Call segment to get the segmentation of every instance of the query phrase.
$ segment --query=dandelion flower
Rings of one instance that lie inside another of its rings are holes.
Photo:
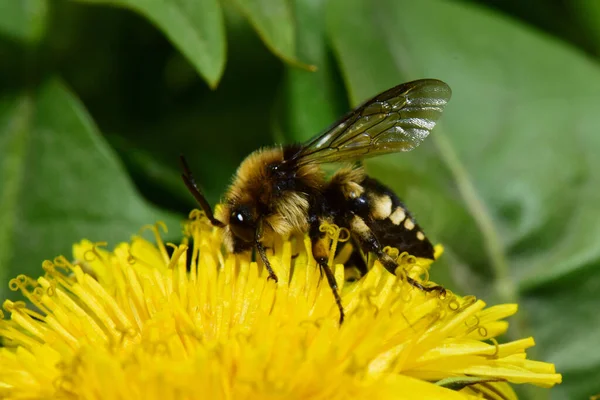
[[[535,344],[532,338],[500,344],[493,338],[505,332],[508,326],[504,319],[517,311],[517,305],[502,305],[486,308],[484,302],[473,297],[421,292],[400,278],[406,273],[417,278],[429,267],[430,261],[399,255],[399,278],[388,273],[377,261],[364,277],[352,283],[344,281],[344,265],[334,265],[347,317],[340,327],[335,302],[310,253],[310,241],[304,238],[280,239],[269,252],[269,259],[279,278],[279,283],[267,280],[265,270],[247,255],[224,254],[219,229],[214,229],[196,212],[185,226],[185,237],[180,245],[164,244],[155,226],[156,245],[136,236],[130,243],[118,245],[112,252],[101,249],[101,244],[84,241],[74,246],[74,262],[62,257],[43,263],[45,274],[36,280],[20,275],[10,282],[11,289],[21,291],[28,301],[4,301],[5,316],[0,322],[0,397],[11,399],[54,398],[100,399],[467,399],[471,398],[516,399],[509,383],[528,383],[549,388],[562,380],[552,364],[527,360],[525,350]],[[332,247],[338,244],[341,231],[330,225]]]

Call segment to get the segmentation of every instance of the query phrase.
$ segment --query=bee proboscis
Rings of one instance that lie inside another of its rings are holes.
[[[435,125],[451,95],[450,87],[440,80],[424,79],[398,85],[372,98],[344,116],[323,133],[303,144],[260,149],[250,154],[241,164],[217,214],[213,214],[211,207],[198,188],[189,168],[182,156],[183,180],[212,224],[223,229],[226,248],[234,253],[256,250],[269,273],[269,279],[278,280],[266,256],[265,244],[272,235],[288,236],[296,232],[308,233],[312,243],[312,254],[328,281],[340,312],[340,324],[344,318],[344,311],[334,275],[328,263],[329,255],[326,234],[318,228],[325,222],[349,229],[353,243],[365,254],[373,253],[389,272],[395,273],[397,262],[383,250],[387,245],[417,257],[433,259],[433,246],[399,198],[387,187],[375,179],[367,176],[361,165],[351,165],[340,168],[329,180],[325,176],[320,164],[339,162],[354,162],[370,157],[414,149],[426,138]],[[427,291],[444,289],[438,286],[427,287],[410,278],[406,278],[412,285]]]

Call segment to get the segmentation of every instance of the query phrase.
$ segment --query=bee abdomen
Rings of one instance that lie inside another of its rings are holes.
[[[348,199],[353,213],[360,216],[374,233],[383,247],[388,246],[396,248],[401,252],[405,251],[414,256],[433,259],[434,251],[431,243],[413,217],[395,193],[375,179],[368,177],[360,184],[365,190],[358,199]]]

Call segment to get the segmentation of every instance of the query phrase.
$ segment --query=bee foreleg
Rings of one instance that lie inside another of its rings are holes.
[[[392,274],[396,276],[396,270],[398,266],[397,262],[388,254],[383,249],[378,239],[362,218],[355,214],[351,219],[349,223],[351,232],[365,253],[369,252],[374,253],[383,266]],[[434,291],[438,291],[441,293],[445,293],[445,289],[441,286],[424,286],[413,278],[406,276],[406,281],[411,285],[426,292]]]
[[[322,219],[313,216],[309,232],[312,246],[312,253],[313,257],[319,266],[322,274],[324,273],[330,287],[333,293],[335,301],[338,307],[340,313],[340,317],[339,321],[340,325],[343,323],[345,315],[336,279],[332,269],[328,266],[329,252],[328,243],[326,237],[326,233],[320,231],[320,225],[324,222]]]
[[[276,275],[271,266],[266,254],[266,250],[265,248],[259,240],[256,240],[255,243],[256,248],[269,274],[268,278],[266,279],[271,279],[275,282],[277,283],[278,279]]]

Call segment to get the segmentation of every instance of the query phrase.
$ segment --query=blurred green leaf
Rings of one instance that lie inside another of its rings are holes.
[[[335,87],[336,81],[327,43],[325,28],[325,0],[294,1],[294,14],[297,22],[298,56],[303,60],[316,66],[317,71],[310,71],[289,66],[286,70],[286,112],[289,125],[286,130],[286,135],[296,141],[302,142],[323,130],[340,116],[345,111],[339,101],[345,97],[342,92]]]
[[[271,51],[286,62],[294,64],[299,64],[296,57],[295,21],[292,12],[291,2],[287,0],[231,0],[254,28],[265,44]]]
[[[48,5],[46,0],[0,0],[0,34],[8,36],[27,43],[37,43],[42,37],[46,28],[48,9]]]
[[[412,153],[379,158],[369,165],[388,172],[380,177],[403,195],[433,237],[444,239],[457,283],[463,292],[479,294],[491,302],[519,302],[523,307],[519,317],[513,318],[513,336],[534,334],[538,344],[533,353],[542,359],[556,363],[559,372],[565,373],[565,383],[552,391],[561,398],[584,398],[600,391],[600,383],[594,379],[600,369],[600,352],[589,350],[600,333],[597,293],[600,288],[600,173],[600,135],[596,132],[600,123],[600,68],[563,44],[482,9],[464,4],[441,1],[380,1],[375,8],[369,0],[332,0],[328,9],[329,32],[354,104],[402,81],[426,77],[438,78],[447,81],[455,92],[440,125],[425,144]],[[462,202],[470,213],[466,219],[456,215],[456,201]],[[485,249],[484,260],[479,252],[468,247]],[[569,382],[571,375],[580,377],[578,381]],[[483,279],[488,285],[477,285]]]
[[[84,3],[107,4],[130,9],[144,16],[159,28],[190,61],[211,87],[216,87],[223,73],[226,59],[226,43],[224,21],[221,8],[218,0],[171,0],[167,1],[159,0],[77,0]]]
[[[170,209],[181,209],[188,210],[192,207],[196,207],[197,205],[193,197],[183,182],[181,175],[181,167],[178,161],[178,157],[174,155],[171,163],[165,162],[155,155],[137,145],[121,136],[115,135],[107,135],[107,139],[110,145],[117,151],[121,158],[124,165],[135,179],[135,183],[142,194],[156,199],[158,192],[165,195],[161,202],[161,206]]]
[[[172,233],[179,233],[179,218],[153,208],[143,201],[135,191],[114,154],[102,139],[83,107],[61,82],[54,80],[45,84],[35,93],[25,93],[0,99],[0,221],[0,282],[7,282],[8,277],[22,273],[39,276],[41,261],[61,254],[70,255],[72,244],[84,238],[94,241],[108,241],[110,245],[130,238],[141,226],[161,220],[166,222]],[[6,290],[3,284],[0,291]]]
[[[120,143],[111,134],[110,141],[117,149],[142,192],[156,204],[183,212],[188,211],[197,205],[181,180],[178,159],[180,154],[184,153],[200,186],[211,204],[215,204],[223,194],[233,174],[240,163],[249,153],[261,147],[273,144],[272,129],[272,109],[281,86],[283,63],[266,48],[247,21],[234,8],[229,7],[236,14],[226,13],[228,20],[234,20],[228,27],[230,42],[227,71],[215,92],[196,82],[183,90],[160,86],[143,97],[133,90],[123,90],[119,99],[126,104],[134,104],[139,113],[129,113],[129,118],[123,120],[119,126],[112,126],[109,130],[126,139]],[[164,171],[171,170],[174,174],[163,173],[156,177],[156,167],[148,163],[135,161],[131,155],[142,152],[153,159],[153,164],[162,164]],[[147,79],[155,84],[160,77],[152,74]],[[135,79],[134,75],[123,79]]]
[[[600,2],[596,0],[572,0],[564,4],[570,8],[572,12],[577,18],[577,24],[572,24],[582,31],[587,43],[591,43],[596,56],[600,56]]]

